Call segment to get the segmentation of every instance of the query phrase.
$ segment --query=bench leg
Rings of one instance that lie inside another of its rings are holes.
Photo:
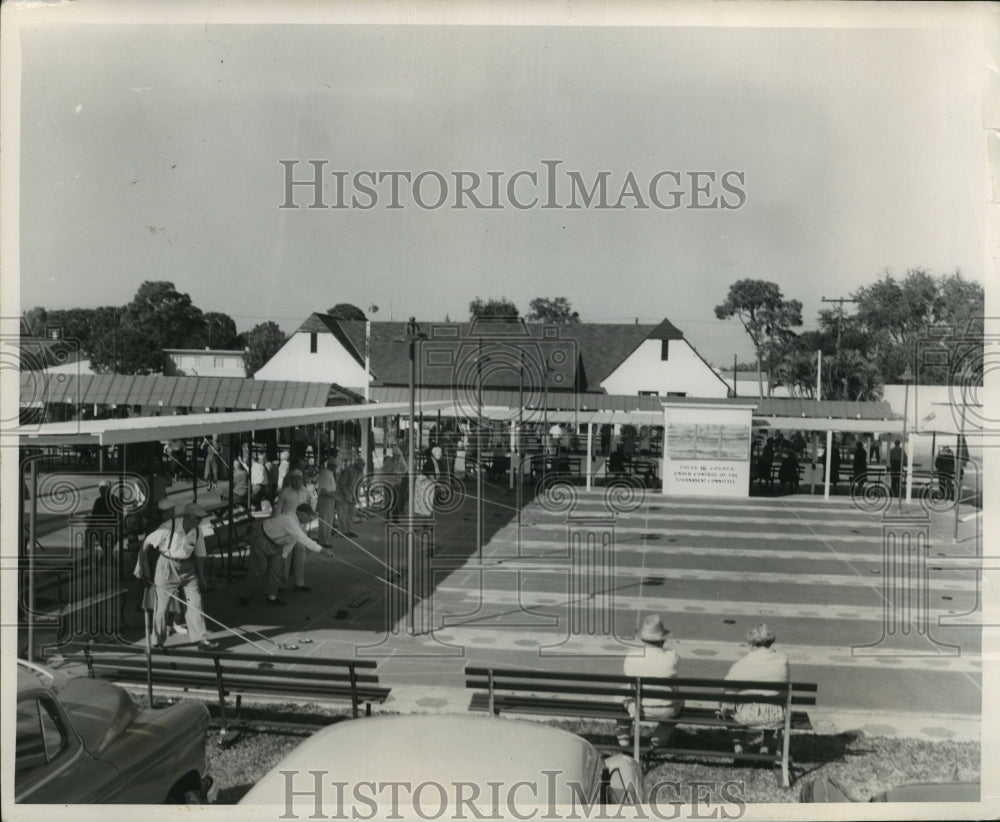
[[[790,787],[790,734],[786,732],[779,732],[782,736],[782,754],[781,763],[783,787],[787,788]]]

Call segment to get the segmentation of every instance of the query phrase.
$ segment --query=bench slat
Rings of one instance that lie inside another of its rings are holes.
[[[231,692],[286,695],[292,694],[311,699],[324,700],[336,698],[349,700],[355,717],[362,702],[370,715],[371,704],[385,702],[392,688],[378,685],[378,674],[357,672],[356,667],[370,671],[378,664],[373,660],[328,660],[314,659],[285,662],[287,657],[222,652],[212,653],[197,651],[166,653],[160,651],[148,657],[137,648],[130,648],[124,654],[122,646],[90,645],[80,654],[64,655],[74,659],[84,658],[91,676],[131,682],[145,682],[151,672],[153,683],[184,689],[199,688],[216,690],[225,728],[225,699]],[[266,663],[274,668],[263,669],[252,667],[252,663]]]

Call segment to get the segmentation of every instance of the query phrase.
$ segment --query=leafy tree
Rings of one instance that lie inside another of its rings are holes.
[[[89,350],[92,368],[99,373],[137,373],[133,371],[122,371],[125,345],[125,332],[122,327],[123,308],[115,306],[103,306],[92,311]]]
[[[516,320],[519,316],[519,312],[515,304],[505,297],[498,299],[491,298],[485,301],[478,297],[469,304],[470,320],[481,318],[491,318],[507,320]]]
[[[364,312],[358,307],[352,304],[343,303],[339,303],[327,310],[327,314],[337,319],[347,321],[365,321],[367,318]]]
[[[246,370],[247,376],[251,377],[271,359],[284,344],[286,339],[285,335],[277,324],[272,321],[265,321],[252,328],[246,335],[246,346],[248,350],[246,358]]]
[[[951,363],[970,358],[968,348],[980,344],[977,335],[981,335],[985,303],[983,285],[963,279],[959,270],[947,276],[933,277],[926,269],[910,269],[899,281],[886,271],[876,283],[857,290],[852,296],[858,301],[853,321],[864,340],[858,349],[872,360],[888,382],[900,382],[907,367],[916,368],[915,378],[925,384],[943,384],[952,378]]]
[[[95,309],[85,308],[73,308],[62,310],[55,310],[48,313],[47,323],[48,327],[57,326],[62,328],[62,338],[67,341],[71,341],[78,345],[82,353],[89,357],[95,340],[93,324]]]
[[[568,300],[564,296],[555,298],[534,298],[529,305],[531,310],[527,317],[528,321],[555,324],[576,324],[580,323],[579,313],[573,310]]]
[[[204,327],[198,331],[188,343],[188,347],[195,348],[206,348],[220,350],[234,350],[242,347],[241,337],[237,332],[235,322],[229,315],[219,312],[205,312],[204,317]]]
[[[204,329],[204,317],[200,309],[193,305],[189,295],[178,292],[172,283],[164,281],[147,281],[141,285],[131,303],[120,309],[108,308],[95,310],[92,328],[98,335],[91,340],[91,361],[96,370],[132,374],[146,374],[162,370],[162,349],[184,347]]]
[[[46,328],[48,324],[47,320],[48,314],[44,307],[36,307],[22,312],[22,321],[21,326],[22,336],[26,334],[31,337],[42,338],[46,336]]]
[[[773,385],[780,351],[794,335],[790,328],[802,325],[801,313],[802,303],[796,300],[785,300],[778,285],[769,281],[744,279],[731,285],[725,302],[715,307],[716,318],[727,319],[735,316],[739,320],[750,337],[756,350],[758,362],[758,385],[761,397],[763,393],[761,363],[767,372],[769,387]]]

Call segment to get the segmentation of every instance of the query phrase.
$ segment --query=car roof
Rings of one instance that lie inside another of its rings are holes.
[[[27,661],[22,659],[17,659],[17,685],[18,693],[29,690],[41,689],[51,691],[57,691],[69,681],[72,677],[61,671],[56,671],[37,663]]]
[[[578,783],[587,795],[601,772],[602,758],[590,743],[567,731],[537,723],[490,717],[458,715],[404,715],[348,720],[317,732],[283,759],[240,801],[246,804],[285,803],[286,778],[279,771],[300,771],[304,780],[310,780],[307,771],[327,770],[331,779],[351,785],[370,780],[381,782],[404,781],[413,785],[429,781],[445,783],[469,782],[485,786],[488,781],[511,785],[523,779],[538,785],[539,801],[546,801],[554,791],[557,801],[570,802],[574,797],[572,783]],[[554,777],[545,776],[544,771],[556,772]],[[307,795],[302,800],[307,803],[313,800]]]

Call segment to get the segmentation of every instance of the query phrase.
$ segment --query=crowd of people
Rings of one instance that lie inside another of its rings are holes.
[[[836,434],[832,437],[829,458],[829,478],[831,488],[836,489],[846,479],[852,493],[861,494],[869,483],[879,482],[884,470],[889,494],[898,498],[905,492],[904,481],[909,459],[899,439],[894,439],[888,451],[885,467],[881,467],[882,446],[879,436],[872,437],[868,446],[859,438],[855,439],[853,449]],[[755,442],[751,464],[751,484],[755,483],[761,488],[795,493],[799,491],[802,460],[807,458],[805,441],[800,432],[787,440],[779,432]],[[959,465],[951,448],[945,445],[938,450],[934,459],[934,481],[940,495],[948,499],[955,499],[958,482]],[[827,467],[826,450],[821,444],[813,459],[819,471],[819,482],[825,482]],[[849,470],[843,469],[849,456]]]
[[[349,446],[324,455],[317,470],[309,458],[294,460],[287,449],[270,461],[262,449],[250,457],[248,445],[228,464],[210,434],[203,438],[201,450],[203,477],[210,491],[228,474],[230,478],[232,498],[251,512],[247,575],[235,589],[239,604],[246,605],[261,592],[268,606],[286,606],[281,592],[310,592],[305,555],[309,552],[335,558],[334,539],[357,539],[359,488],[365,475],[365,464],[357,449]],[[193,502],[177,513],[173,502],[165,493],[156,505],[157,521],[150,524],[138,550],[134,575],[144,582],[143,607],[151,613],[151,643],[162,647],[169,633],[187,633],[192,641],[207,649],[216,646],[206,638],[203,607],[205,543],[199,524],[208,512]],[[454,473],[455,450],[442,441],[423,452],[421,471],[415,476],[415,514],[422,516],[433,515],[436,500],[449,475]],[[395,491],[387,519],[400,521],[408,512],[408,466],[399,442],[388,443],[379,474]],[[101,488],[95,507],[107,507],[107,488]],[[173,450],[172,443],[166,443],[163,454]],[[314,536],[310,533],[314,520],[318,526]]]

